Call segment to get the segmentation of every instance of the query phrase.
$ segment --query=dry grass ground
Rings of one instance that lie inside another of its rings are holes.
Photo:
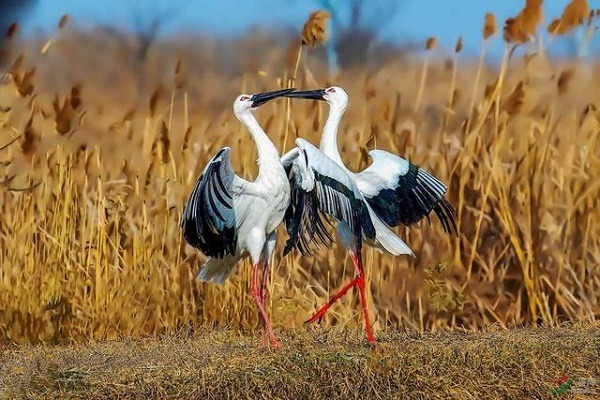
[[[149,340],[108,342],[85,345],[57,346],[8,346],[0,357],[0,398],[123,399],[191,398],[204,399],[246,398],[325,399],[405,398],[426,399],[526,399],[571,398],[588,399],[600,397],[600,332],[597,324],[530,329],[488,330],[477,333],[446,332],[421,334],[388,333],[381,335],[381,342],[372,349],[363,343],[362,332],[337,330],[288,333],[283,337],[284,347],[278,351],[258,347],[258,340],[230,332],[204,330]],[[560,397],[551,392],[561,385],[554,382],[565,374],[574,380],[573,386]],[[597,386],[577,384],[589,378]]]

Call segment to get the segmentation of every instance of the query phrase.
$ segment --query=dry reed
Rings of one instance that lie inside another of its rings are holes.
[[[158,43],[159,57],[150,55],[143,85],[135,82],[138,72],[125,61],[115,66],[100,60],[122,59],[123,47],[110,38],[66,31],[51,52],[41,55],[35,43],[25,48],[0,90],[3,117],[0,132],[0,339],[19,341],[75,341],[151,335],[197,324],[253,329],[259,324],[247,287],[247,265],[223,286],[203,284],[193,279],[204,257],[184,243],[179,232],[180,213],[190,189],[206,161],[223,145],[232,145],[234,169],[248,179],[256,173],[254,145],[230,112],[230,102],[239,91],[254,92],[281,86],[284,81],[266,66],[285,65],[285,51],[269,50],[258,55],[244,49],[269,48],[254,39],[236,47],[243,70],[238,74],[221,72],[211,44],[195,44],[182,54]],[[406,155],[448,183],[450,200],[457,206],[460,218],[458,238],[446,237],[436,219],[399,232],[417,253],[417,259],[385,256],[370,250],[364,253],[376,329],[436,330],[450,328],[478,329],[482,326],[595,319],[600,313],[600,213],[598,209],[600,157],[595,151],[600,139],[599,91],[595,89],[597,73],[579,74],[579,64],[555,65],[538,54],[525,63],[509,58],[509,48],[498,72],[480,67],[477,81],[489,89],[473,87],[474,68],[463,62],[454,74],[428,55],[424,66],[392,62],[373,72],[357,70],[340,74],[335,83],[346,88],[352,99],[340,133],[341,154],[352,170],[364,167],[367,160],[358,154],[373,146]],[[342,248],[336,247],[312,259],[274,257],[270,308],[278,328],[296,327],[353,272]],[[325,104],[300,100],[294,104],[291,122],[294,132],[316,143],[327,111]],[[282,145],[286,125],[285,101],[271,102],[256,113],[278,147]],[[356,325],[355,300],[350,296],[331,309],[326,323]],[[327,86],[326,75],[316,62],[313,66],[319,85]],[[453,90],[474,94],[464,102]],[[407,105],[400,100],[416,97],[416,104]],[[88,49],[101,43],[103,54]],[[521,33],[532,34],[530,21]],[[306,86],[306,77],[299,77],[299,87]],[[450,104],[452,117],[443,122]],[[483,38],[490,41],[491,27]]]

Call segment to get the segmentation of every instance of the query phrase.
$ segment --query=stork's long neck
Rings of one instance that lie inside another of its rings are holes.
[[[239,120],[244,124],[250,133],[257,147],[259,172],[257,180],[271,173],[276,173],[280,172],[285,175],[282,165],[281,165],[279,152],[276,147],[264,131],[254,116],[252,112],[247,111],[238,116]]]
[[[320,149],[331,159],[339,165],[345,168],[338,149],[337,138],[337,134],[342,116],[344,115],[345,108],[335,104],[330,106],[328,118],[325,124],[320,144]]]

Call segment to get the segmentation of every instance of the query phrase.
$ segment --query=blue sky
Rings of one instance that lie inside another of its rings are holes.
[[[195,31],[218,37],[230,37],[243,34],[254,26],[287,26],[300,28],[311,11],[319,9],[321,0],[255,0],[251,1],[229,0],[208,1],[204,0],[102,0],[40,0],[28,20],[23,22],[26,33],[42,32],[51,34],[61,16],[68,13],[71,17],[71,22],[81,27],[89,27],[100,24],[123,28],[132,27],[136,20],[148,21],[158,14],[168,13],[172,17],[162,33],[169,34],[182,30]],[[397,43],[420,43],[430,36],[435,36],[451,49],[457,37],[463,35],[466,52],[474,54],[479,50],[481,39],[481,29],[484,13],[491,11],[495,13],[499,22],[516,13],[523,7],[525,0],[396,0],[399,5],[392,17],[380,30],[380,38]],[[558,17],[569,0],[546,0],[544,6],[546,22]],[[378,9],[370,4],[377,4],[379,0],[364,0],[368,5],[365,13],[376,14]],[[500,52],[503,45],[498,39],[493,51]],[[600,7],[600,0],[590,0],[591,7]],[[335,4],[342,4],[349,0],[330,0]],[[374,21],[376,16],[370,15]]]

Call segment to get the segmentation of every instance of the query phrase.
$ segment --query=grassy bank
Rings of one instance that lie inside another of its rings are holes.
[[[303,332],[283,335],[284,348],[276,350],[260,347],[260,339],[241,336],[235,333],[203,331],[140,341],[117,341],[86,345],[60,346],[22,346],[5,348],[0,359],[0,398],[193,398],[212,399],[235,398],[451,398],[471,399],[482,398],[550,398],[558,396],[551,391],[561,385],[555,381],[567,374],[573,381],[571,387],[564,391],[565,398],[593,398],[595,392],[600,396],[600,387],[581,385],[585,379],[600,380],[600,326],[595,324],[532,329],[493,330],[477,333],[456,333],[419,334],[389,333],[380,335],[380,343],[374,347],[364,346],[360,332],[345,334],[338,330]]]

